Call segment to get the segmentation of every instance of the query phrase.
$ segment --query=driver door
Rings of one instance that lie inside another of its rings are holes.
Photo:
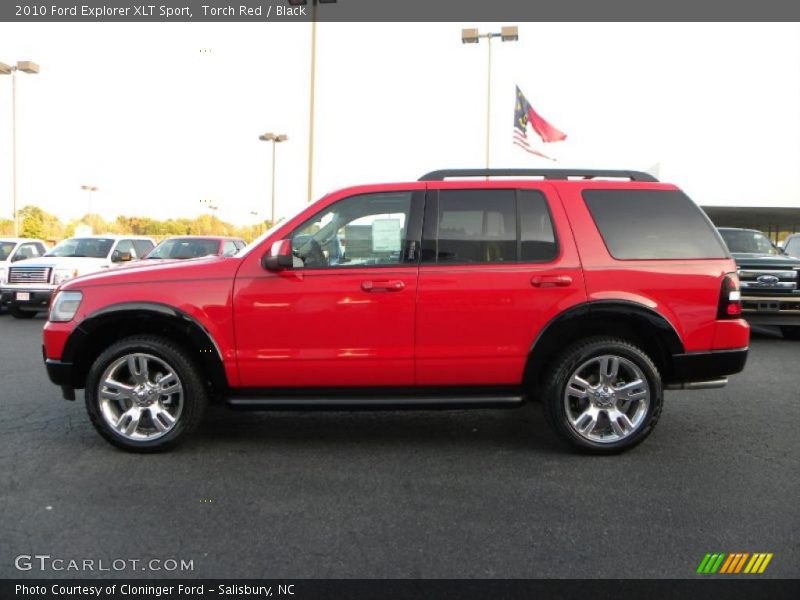
[[[420,239],[424,191],[370,192],[344,198],[331,204],[303,223],[290,234],[294,258],[294,268],[276,272],[260,269],[237,277],[234,301],[240,384],[248,388],[310,387],[411,386],[414,382],[414,322],[418,271],[417,254]]]

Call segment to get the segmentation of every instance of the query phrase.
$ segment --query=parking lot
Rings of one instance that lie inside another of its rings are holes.
[[[174,575],[205,577],[284,577],[691,577],[706,552],[769,552],[775,555],[763,577],[800,577],[800,345],[763,329],[754,335],[748,367],[723,390],[668,393],[660,425],[648,440],[630,453],[614,457],[577,456],[561,445],[547,427],[538,404],[508,411],[284,413],[242,413],[213,408],[200,432],[173,453],[135,456],[111,448],[91,428],[81,400],[68,403],[47,379],[41,362],[40,335],[43,318],[21,322],[0,314],[0,577],[89,576],[93,573],[16,571],[13,558],[21,554],[45,554],[70,560],[175,558],[193,561],[194,572]],[[124,571],[118,575],[160,577],[171,573]]]

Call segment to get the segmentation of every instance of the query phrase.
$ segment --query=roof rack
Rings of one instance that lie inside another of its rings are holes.
[[[448,178],[461,177],[540,177],[547,179],[565,180],[571,177],[577,177],[588,179],[607,177],[626,178],[632,181],[647,182],[658,182],[658,179],[648,173],[639,171],[623,170],[566,169],[445,169],[430,172],[420,177],[418,181],[441,181]]]

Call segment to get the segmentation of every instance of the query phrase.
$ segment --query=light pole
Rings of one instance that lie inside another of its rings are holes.
[[[271,196],[271,221],[274,225],[275,219],[275,183],[276,179],[275,174],[276,158],[276,144],[287,141],[289,137],[285,134],[275,134],[270,132],[259,135],[259,140],[272,142],[272,153]]]
[[[30,61],[18,61],[15,66],[11,66],[4,63],[0,63],[0,74],[5,75],[11,75],[12,79],[12,185],[13,212],[14,228],[14,235],[19,237],[19,227],[17,211],[16,152],[16,72],[21,71],[30,74],[37,74],[40,69],[37,63]]]
[[[477,44],[482,38],[487,40],[488,56],[487,65],[487,105],[486,128],[486,168],[490,169],[490,143],[491,121],[491,85],[492,63],[492,39],[499,37],[504,42],[518,40],[518,26],[503,26],[500,32],[491,32],[483,34],[479,33],[478,29],[473,28],[467,29],[462,29],[462,43],[467,44],[473,43]]]
[[[81,190],[88,192],[88,215],[91,215],[93,207],[92,202],[92,193],[96,192],[100,189],[96,186],[92,185],[81,185]]]
[[[307,180],[308,184],[307,193],[307,201],[311,203],[313,191],[314,136],[315,108],[315,81],[316,59],[316,30],[317,20],[316,16],[318,4],[327,4],[336,3],[338,0],[312,0],[312,17],[311,46],[310,75],[310,98],[309,121],[308,165],[308,171]],[[308,4],[308,0],[288,0],[289,4],[293,6],[299,6]]]

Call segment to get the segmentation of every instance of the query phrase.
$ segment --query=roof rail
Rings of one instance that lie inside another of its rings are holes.
[[[639,171],[623,170],[566,169],[445,169],[430,172],[420,177],[418,181],[441,181],[448,178],[461,177],[540,177],[547,179],[565,180],[571,177],[580,177],[586,179],[602,177],[626,178],[632,181],[647,182],[658,182],[658,179],[648,173]]]

